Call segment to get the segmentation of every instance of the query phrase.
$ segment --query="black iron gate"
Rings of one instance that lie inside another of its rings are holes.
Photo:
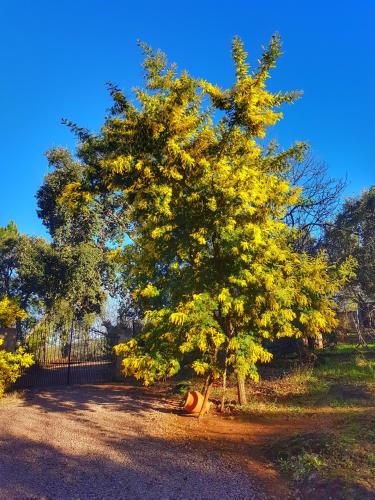
[[[18,388],[58,385],[75,384],[100,383],[113,381],[114,375],[115,358],[112,347],[118,342],[118,337],[108,335],[106,331],[102,331],[94,328],[88,328],[78,323],[74,323],[66,328],[54,326],[47,322],[43,322],[26,335],[24,342],[27,350],[34,354],[35,364],[25,372],[16,384]]]

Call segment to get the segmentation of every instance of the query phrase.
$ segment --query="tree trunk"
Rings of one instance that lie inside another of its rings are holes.
[[[210,378],[210,375],[206,377],[204,384],[202,388],[201,393],[204,395],[206,393]]]
[[[308,344],[308,348],[310,351],[314,351],[316,346],[316,342],[314,337],[308,337],[307,340]]]
[[[224,371],[223,376],[222,395],[220,410],[222,412],[224,412],[225,406],[226,387],[227,369],[226,365]]]
[[[204,394],[204,398],[202,406],[199,414],[198,417],[199,418],[203,417],[206,412],[207,406],[208,401],[209,397],[212,387],[213,383],[213,379],[211,375],[210,375],[207,380],[207,385]]]
[[[316,340],[316,348],[319,349],[323,349],[324,345],[323,340],[323,336],[320,332]]]
[[[247,404],[247,399],[245,385],[245,379],[244,377],[237,374],[237,382],[238,402],[241,407],[242,406]]]
[[[222,396],[220,410],[222,412],[224,412],[225,406],[226,386],[227,378],[228,358],[228,345],[225,350],[225,355],[224,368],[223,377],[222,392]]]

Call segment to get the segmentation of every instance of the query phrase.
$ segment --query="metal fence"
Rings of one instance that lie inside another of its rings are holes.
[[[16,384],[16,387],[21,388],[56,385],[98,383],[113,381],[115,359],[112,347],[118,342],[118,336],[110,335],[106,332],[84,326],[77,322],[72,324],[68,327],[57,327],[47,322],[42,322],[26,335],[24,343],[28,351],[34,354],[35,365],[26,371]]]

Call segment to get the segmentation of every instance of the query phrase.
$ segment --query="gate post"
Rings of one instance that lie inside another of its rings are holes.
[[[71,356],[72,342],[73,336],[74,320],[72,320],[72,322],[70,332],[69,344],[68,359],[67,381],[67,385],[70,385],[70,376],[71,360]]]

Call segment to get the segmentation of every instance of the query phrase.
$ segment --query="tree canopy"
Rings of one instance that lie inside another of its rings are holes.
[[[344,309],[346,304],[352,303],[370,316],[374,314],[375,304],[375,186],[372,186],[358,197],[347,200],[343,206],[334,223],[328,226],[325,237],[325,245],[332,261],[342,262],[350,256],[354,257],[357,263],[356,275],[350,281],[341,293],[341,302]]]
[[[92,317],[101,312],[106,298],[106,292],[111,286],[113,264],[109,262],[104,250],[92,241],[77,242],[73,244],[62,244],[50,243],[43,239],[20,234],[15,224],[11,222],[6,226],[0,228],[0,325],[7,326],[16,324],[21,331],[21,322],[26,319],[26,328],[42,315],[48,315],[51,320],[71,322],[73,318],[80,319],[91,314]]]
[[[99,133],[92,134],[71,124],[80,141],[77,151],[79,178],[68,178],[58,196],[58,210],[76,220],[86,213],[95,213],[102,200],[109,200],[112,212],[122,223],[110,225],[100,214],[101,227],[112,229],[110,257],[120,268],[136,305],[145,317],[145,328],[140,336],[117,348],[117,353],[125,353],[124,370],[147,383],[175,373],[188,361],[197,374],[208,374],[211,380],[231,370],[241,379],[247,376],[257,379],[256,363],[269,361],[272,355],[263,347],[263,340],[286,336],[317,335],[323,331],[329,331],[336,325],[333,297],[351,270],[351,263],[344,263],[340,269],[330,266],[323,254],[312,256],[295,251],[298,232],[285,223],[286,211],[300,202],[301,190],[288,182],[293,162],[302,160],[307,148],[305,144],[297,142],[286,150],[264,142],[267,129],[283,118],[281,106],[296,101],[301,92],[270,92],[266,84],[281,52],[280,37],[275,35],[261,56],[256,67],[251,71],[245,49],[239,37],[234,39],[232,49],[235,72],[234,85],[224,89],[205,80],[195,78],[169,64],[163,53],[141,44],[144,53],[145,89],[135,89],[136,104],[114,85],[109,86],[114,104]]]

